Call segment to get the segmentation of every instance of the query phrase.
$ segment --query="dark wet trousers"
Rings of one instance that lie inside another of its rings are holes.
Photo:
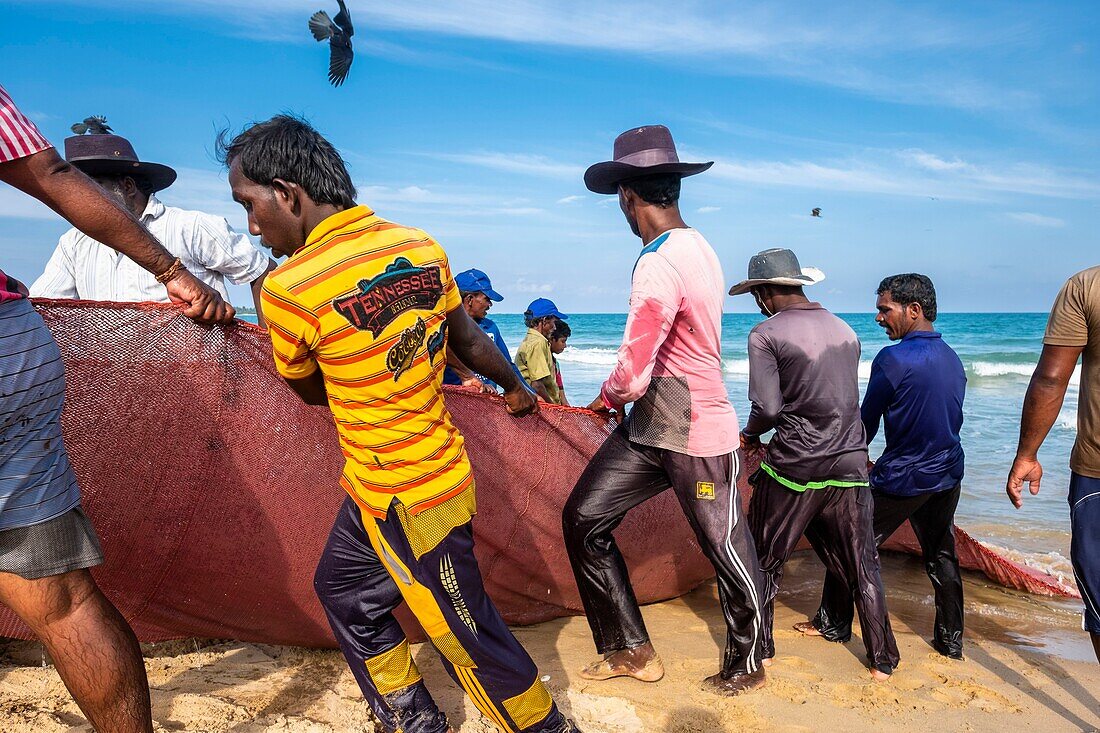
[[[872,531],[872,499],[869,487],[829,487],[799,492],[784,486],[761,469],[753,475],[754,492],[750,500],[749,523],[756,546],[765,583],[763,598],[764,658],[772,658],[775,653],[773,635],[774,603],[785,563],[804,534],[823,563],[850,591],[858,610],[862,636],[871,666],[890,675],[899,662],[899,654],[889,621],[880,571],[879,559]]]
[[[933,585],[936,611],[932,645],[941,655],[962,656],[963,618],[963,588],[955,546],[953,521],[960,494],[960,485],[952,489],[902,498],[873,491],[873,527],[875,544],[879,547],[908,519],[921,547],[926,571]],[[819,610],[812,623],[827,640],[844,642],[850,639],[853,616],[852,595],[847,585],[831,571],[827,571]]]
[[[339,511],[315,575],[315,588],[338,643],[370,707],[389,733],[446,733],[449,724],[425,686],[410,653],[408,642],[392,612],[404,599],[436,647],[450,676],[465,690],[479,710],[504,732],[561,733],[573,730],[552,701],[530,657],[509,630],[485,591],[473,550],[473,535],[470,523],[455,528],[434,547],[416,558],[405,529],[392,506],[386,521],[364,515],[349,497]]]
[[[715,567],[718,580],[718,594],[727,628],[727,642],[721,669],[727,675],[756,671],[761,665],[761,592],[763,586],[754,546],[741,507],[736,481],[740,466],[739,452],[704,458],[633,443],[620,427],[604,442],[580,477],[565,506],[562,519],[565,543],[597,649],[602,654],[640,646],[650,640],[624,562],[612,534],[630,509],[672,487],[705,555]]]

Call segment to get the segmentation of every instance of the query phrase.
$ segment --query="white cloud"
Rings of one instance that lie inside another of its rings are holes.
[[[660,0],[605,0],[595,3],[584,0],[421,0],[417,2],[375,3],[356,17],[361,28],[418,32],[554,47],[567,47],[663,58],[675,61],[704,59],[710,69],[730,69],[733,74],[788,77],[895,101],[938,104],[969,109],[1003,109],[1033,105],[1033,95],[1006,82],[1000,88],[984,80],[989,73],[976,62],[974,71],[946,60],[944,51],[957,50],[971,58],[987,47],[1001,52],[1005,45],[1022,46],[1034,39],[1036,29],[1018,14],[973,13],[915,8],[908,3],[875,1],[832,4],[818,12],[807,12],[805,4],[787,0],[759,4],[682,2],[672,14]],[[224,32],[276,42],[313,43],[302,26],[302,0],[181,0],[153,5],[135,0],[84,0],[111,7],[128,6],[173,15],[199,14],[216,16]],[[892,71],[891,57],[916,60]],[[371,40],[359,44],[369,54]]]
[[[1082,200],[1100,199],[1100,179],[1080,172],[1027,163],[1002,162],[980,164],[911,149],[896,151],[868,150],[846,158],[818,161],[796,160],[717,160],[713,170],[713,177],[743,183],[825,190],[965,200],[983,200],[1010,195],[1019,195]]]
[[[554,283],[541,283],[531,281],[523,277],[519,277],[512,285],[511,289],[515,292],[537,294],[550,293],[554,291]]]
[[[584,199],[586,197],[579,195],[571,195],[563,197],[557,200],[556,203],[560,205],[570,204]]]
[[[469,154],[438,154],[429,156],[448,161],[487,168],[509,173],[515,173],[539,177],[578,179],[583,175],[583,167],[557,161],[541,155],[519,154],[487,151]]]
[[[1027,212],[1011,212],[1006,215],[1016,221],[1027,224],[1043,227],[1056,228],[1060,228],[1065,226],[1065,221],[1059,218],[1053,217]]]
[[[705,206],[699,207],[696,211],[700,214],[704,214],[717,212],[721,210],[721,207],[713,206]]]

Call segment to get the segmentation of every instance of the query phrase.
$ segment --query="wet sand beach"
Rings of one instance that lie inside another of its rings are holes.
[[[765,691],[736,699],[718,698],[700,691],[698,681],[715,670],[724,633],[713,582],[682,598],[644,607],[647,624],[668,669],[665,679],[651,686],[625,679],[593,684],[575,674],[595,654],[585,620],[575,617],[516,629],[517,636],[534,656],[556,700],[589,733],[632,733],[638,731],[881,731],[885,729],[959,731],[1100,731],[1100,670],[1081,626],[1076,603],[1040,598],[992,586],[982,576],[966,573],[967,659],[961,662],[941,658],[928,644],[933,614],[929,586],[918,559],[884,555],[884,580],[903,662],[888,684],[870,683],[858,634],[845,646],[802,637],[790,627],[815,609],[822,566],[805,551],[790,562],[776,612],[777,657]],[[327,733],[331,731],[377,731],[342,656],[335,651],[192,639],[145,646],[156,724],[163,731]],[[18,733],[90,730],[36,643],[9,641],[0,652],[0,730]],[[462,733],[494,731],[445,674],[432,649],[419,644],[414,655],[439,703]]]

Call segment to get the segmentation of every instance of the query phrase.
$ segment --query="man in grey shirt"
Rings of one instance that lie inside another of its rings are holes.
[[[772,631],[775,598],[784,564],[804,533],[826,567],[853,590],[873,679],[886,680],[900,659],[889,623],[873,531],[872,501],[868,479],[868,453],[859,407],[858,368],[861,344],[851,327],[816,303],[807,300],[802,286],[818,283],[825,276],[813,268],[802,269],[792,251],[772,248],[751,258],[746,279],[729,290],[732,296],[750,291],[767,320],[754,327],[749,336],[751,412],[742,434],[742,448],[747,451],[761,451],[760,435],[776,430],[751,481],[755,488],[750,502],[749,521],[765,580],[763,619],[765,660],[775,655]]]

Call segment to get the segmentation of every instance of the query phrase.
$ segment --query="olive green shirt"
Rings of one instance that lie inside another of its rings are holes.
[[[1058,346],[1083,347],[1077,414],[1077,435],[1070,461],[1071,471],[1090,478],[1100,478],[1100,265],[1077,273],[1066,282],[1056,299],[1051,311],[1043,344]]]
[[[529,328],[523,341],[518,348],[514,361],[522,376],[532,385],[549,377],[551,381],[542,383],[552,402],[560,405],[560,394],[556,383],[553,363],[549,340],[539,331]]]

